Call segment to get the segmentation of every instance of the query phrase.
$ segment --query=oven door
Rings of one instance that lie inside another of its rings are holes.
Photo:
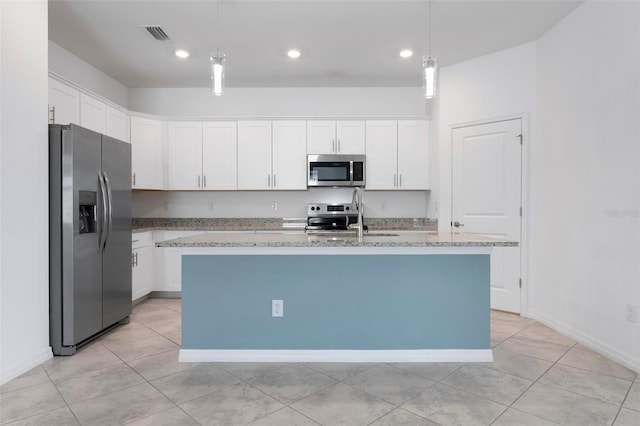
[[[334,217],[309,217],[307,221],[307,226],[304,228],[307,230],[317,230],[332,231],[330,230],[339,231],[344,231],[348,229],[349,223],[353,223],[357,222],[357,216],[354,220],[350,220],[347,216],[336,216]]]

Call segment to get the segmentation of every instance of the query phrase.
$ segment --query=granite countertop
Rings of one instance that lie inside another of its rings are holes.
[[[292,230],[303,231],[306,224],[306,218],[132,218],[132,232],[141,232],[158,230],[167,231],[283,231]],[[437,230],[437,220],[424,218],[365,218],[364,222],[371,230],[402,230],[433,231]]]
[[[476,234],[424,232],[402,232],[396,233],[392,232],[373,232],[365,233],[362,241],[358,241],[355,232],[351,233],[345,232],[316,234],[300,232],[208,233],[155,243],[157,247],[515,247],[519,243]]]

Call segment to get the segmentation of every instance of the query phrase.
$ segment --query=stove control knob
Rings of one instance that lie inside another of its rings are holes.
[[[320,207],[318,206],[316,206],[316,210],[319,211],[320,209]]]
[[[348,211],[351,209],[349,208],[351,207],[347,206],[344,208]]]
[[[312,205],[311,210],[314,211],[315,209],[314,205],[313,207]]]

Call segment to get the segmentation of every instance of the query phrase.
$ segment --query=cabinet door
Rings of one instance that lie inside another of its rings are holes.
[[[106,130],[106,105],[102,102],[88,95],[81,93],[80,96],[80,124],[81,126],[99,133],[104,134]]]
[[[55,114],[50,113],[50,118],[53,124],[75,124],[80,125],[80,95],[79,91],[68,86],[54,79],[49,78],[49,88],[48,100],[50,109],[55,108]]]
[[[152,267],[152,248],[148,246],[136,248],[132,252],[132,300],[135,300],[148,294],[151,292],[153,268]]]
[[[337,141],[336,145],[338,154],[365,154],[365,121],[338,121],[336,124],[336,131]]]
[[[202,178],[202,122],[170,122],[168,125],[168,164],[169,168],[168,185],[168,190],[201,190],[203,185]]]
[[[332,154],[336,153],[336,121],[317,121],[307,121],[307,154]]]
[[[123,111],[107,105],[106,108],[106,129],[105,134],[122,141],[129,142],[129,117],[127,113]]]
[[[263,190],[272,188],[271,129],[271,121],[238,121],[238,189],[245,190]]]
[[[430,122],[423,120],[400,120],[398,123],[398,173],[399,177],[398,188],[408,190],[422,190],[429,189],[430,165],[430,142],[429,144]]]
[[[132,170],[132,189],[163,189],[163,156],[162,125],[161,121],[137,117],[131,117]]]
[[[272,147],[273,169],[272,188],[279,190],[305,190],[307,182],[306,177],[306,125],[305,121],[273,121],[273,140]]]
[[[397,169],[397,135],[398,137],[397,121],[393,120],[375,120],[366,122],[366,190],[387,190],[396,189],[398,180]]]
[[[182,276],[181,271],[182,259],[182,255],[185,250],[183,247],[155,248],[157,255],[155,259],[161,270],[162,279],[158,281],[162,284],[153,290],[162,291],[181,291],[181,280]],[[165,231],[162,240],[179,238],[191,236],[205,233],[205,231]]]
[[[237,126],[236,122],[203,122],[202,158],[203,190],[233,190],[237,189]]]

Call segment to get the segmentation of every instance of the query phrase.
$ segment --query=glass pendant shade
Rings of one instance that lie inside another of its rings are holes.
[[[225,56],[223,55],[221,56],[218,55],[210,57],[211,63],[211,89],[212,93],[216,96],[221,96],[223,92],[224,86],[224,68]]]
[[[423,61],[424,75],[424,79],[425,99],[431,99],[436,96],[437,86],[437,61],[429,57]]]

